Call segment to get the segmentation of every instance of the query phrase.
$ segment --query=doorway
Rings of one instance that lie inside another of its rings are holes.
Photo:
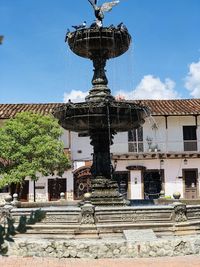
[[[163,170],[148,170],[143,173],[144,191],[144,199],[155,199],[159,198],[160,194],[160,192],[162,189],[163,179],[164,175]]]
[[[29,198],[29,180],[24,180],[22,184],[16,184],[12,183],[10,186],[10,194],[13,196],[14,193],[17,193],[18,195],[19,200],[22,202],[28,202]]]
[[[185,187],[184,193],[184,197],[187,199],[196,199],[198,196],[198,178],[197,180],[198,174],[198,170],[196,169],[187,169],[183,170],[184,185]]]
[[[49,201],[56,201],[60,199],[60,193],[62,192],[66,193],[66,178],[58,178],[54,179],[48,179],[48,189]]]

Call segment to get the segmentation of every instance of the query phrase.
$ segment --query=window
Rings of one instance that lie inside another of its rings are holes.
[[[183,135],[184,147],[184,151],[197,151],[197,141],[196,130],[196,126],[183,126]]]
[[[135,129],[128,131],[128,140],[129,152],[143,152],[143,128],[141,127],[137,128],[139,129]]]

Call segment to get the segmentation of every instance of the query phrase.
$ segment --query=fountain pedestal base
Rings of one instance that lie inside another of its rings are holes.
[[[117,182],[113,180],[106,178],[102,176],[98,176],[95,178],[93,178],[92,183],[92,190],[91,203],[95,205],[100,205],[107,206],[107,205],[111,206],[118,205],[123,206],[127,205],[127,202],[122,196],[119,192]]]

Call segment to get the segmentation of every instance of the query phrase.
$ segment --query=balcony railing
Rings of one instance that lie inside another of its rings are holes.
[[[137,152],[135,153],[142,152],[175,152],[194,151],[198,151],[198,141],[196,140],[189,140],[185,141],[173,141],[165,142],[159,141],[149,146],[147,142],[146,141],[140,142],[128,142],[128,152]]]
[[[130,152],[137,153],[158,152],[168,153],[169,152],[179,153],[188,152],[195,152],[200,151],[200,140],[194,140],[180,141],[176,140],[174,141],[167,141],[169,142],[162,141],[158,141],[154,142],[150,145],[146,142],[148,141],[138,142],[118,143],[114,143],[114,144],[111,148],[111,152],[116,153],[125,153]]]
[[[129,152],[144,152],[144,143],[142,142],[129,142],[128,144],[128,148]]]

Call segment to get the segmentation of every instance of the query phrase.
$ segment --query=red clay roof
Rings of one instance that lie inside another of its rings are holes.
[[[200,99],[178,99],[176,100],[146,100],[136,101],[136,103],[140,103],[144,105],[149,107],[151,111],[152,115],[200,115]]]
[[[141,104],[149,107],[151,111],[152,115],[156,116],[163,115],[169,115],[173,116],[178,115],[200,115],[200,99],[180,99],[176,100],[134,100],[129,102],[141,103],[139,104]],[[29,111],[33,111],[38,112],[42,114],[48,114],[52,112],[53,108],[63,104],[64,103],[47,103],[45,104],[0,104],[0,119],[7,119],[13,117],[19,112]]]
[[[44,115],[46,114],[50,114],[54,108],[62,104],[60,103],[48,103],[44,104],[0,104],[0,119],[7,119],[13,117],[18,113],[20,112],[31,111],[37,112]]]

